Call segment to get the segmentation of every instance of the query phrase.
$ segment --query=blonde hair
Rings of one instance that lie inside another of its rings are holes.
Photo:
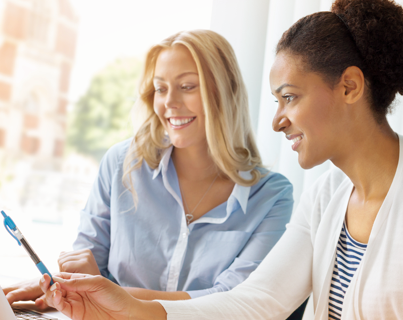
[[[153,81],[156,62],[159,54],[163,50],[178,45],[183,45],[189,50],[197,66],[199,76],[202,101],[205,115],[205,125],[208,150],[220,173],[240,185],[247,186],[253,185],[259,181],[262,175],[257,169],[262,164],[253,133],[249,114],[247,93],[234,52],[230,44],[221,35],[209,30],[195,30],[180,32],[164,40],[150,49],[147,54],[143,73],[139,88],[139,98],[134,107],[145,113],[145,119],[136,134],[125,157],[123,180],[126,187],[130,189],[137,204],[137,197],[133,184],[131,172],[141,167],[143,160],[153,169],[158,167],[164,150],[171,145],[165,135],[165,130],[153,108],[154,96],[155,91]],[[253,177],[249,180],[244,179],[240,176],[239,171],[250,171]]]

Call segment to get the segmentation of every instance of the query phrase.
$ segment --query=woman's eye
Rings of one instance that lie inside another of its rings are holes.
[[[196,87],[194,86],[182,86],[182,89],[185,90],[190,90]]]
[[[287,102],[288,103],[292,102],[295,98],[295,96],[291,95],[285,95],[287,96],[282,96]]]
[[[157,88],[156,87],[155,92],[160,94],[164,92],[164,89],[162,88]]]

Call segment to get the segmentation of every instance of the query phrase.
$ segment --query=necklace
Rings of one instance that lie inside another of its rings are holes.
[[[191,212],[190,211],[185,198],[183,196],[183,201],[184,201],[187,212],[189,212],[188,214],[185,213],[186,220],[188,225],[189,225],[194,218],[193,214],[202,201],[204,199],[208,192],[212,187],[218,177],[218,172],[217,174],[212,182],[205,193],[203,195],[199,201],[196,205]]]

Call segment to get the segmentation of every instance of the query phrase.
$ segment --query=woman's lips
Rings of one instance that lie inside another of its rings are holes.
[[[301,143],[303,139],[303,136],[300,136],[298,140],[298,138],[291,140],[294,142],[292,146],[293,151],[297,151],[296,150]]]
[[[304,135],[302,134],[297,134],[293,135],[286,135],[286,137],[287,139],[292,141],[293,142],[292,149],[295,151],[301,143],[304,137]]]
[[[172,128],[176,130],[185,128],[192,124],[196,117],[180,117],[182,118],[176,117],[170,117],[172,118],[168,118],[168,122],[171,127]]]

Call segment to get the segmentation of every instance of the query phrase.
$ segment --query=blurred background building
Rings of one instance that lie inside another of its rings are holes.
[[[71,70],[73,66],[77,39],[78,25],[78,19],[68,0],[8,0],[0,2],[0,146],[2,150],[1,162],[9,162],[22,157],[29,157],[34,168],[61,168],[61,158],[63,154],[66,135],[66,111]]]
[[[66,178],[62,171],[65,167],[63,156],[66,142],[67,110],[71,71],[74,63],[79,24],[79,20],[69,0],[2,0],[0,4],[0,194],[2,201],[22,211],[29,206],[30,218],[55,222],[62,222],[61,208],[66,195],[62,186]],[[85,162],[79,165],[85,166]]]
[[[70,82],[70,76],[74,61],[79,23],[78,18],[68,0],[6,0],[0,2],[0,194],[10,202],[24,206],[36,198],[41,198],[38,192],[47,180],[56,180],[50,178],[49,172],[59,172],[62,168],[63,155],[66,136],[68,93]],[[52,187],[41,191],[52,191],[48,197],[55,197],[54,181]],[[50,220],[60,220],[60,217],[51,217]]]

